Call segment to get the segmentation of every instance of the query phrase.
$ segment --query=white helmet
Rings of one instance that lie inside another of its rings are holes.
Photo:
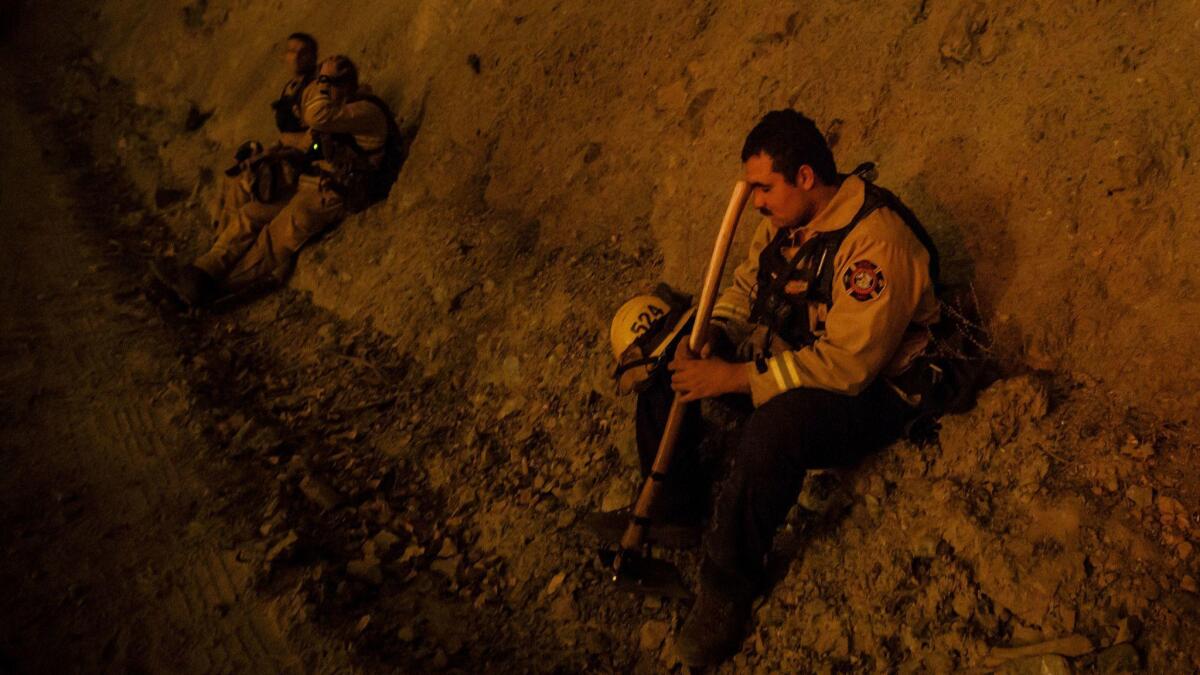
[[[618,310],[611,325],[610,338],[614,356],[618,364],[613,374],[619,393],[625,393],[640,390],[659,364],[660,357],[676,338],[689,324],[696,308],[689,306],[690,298],[676,294],[664,285],[659,285],[654,294],[637,296],[623,304]]]

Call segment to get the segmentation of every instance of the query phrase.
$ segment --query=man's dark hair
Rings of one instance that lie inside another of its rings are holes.
[[[765,153],[772,158],[772,169],[784,176],[788,183],[794,185],[801,165],[808,164],[823,184],[832,185],[837,182],[837,169],[832,153],[824,137],[812,120],[799,112],[789,109],[769,111],[747,136],[741,154],[743,162],[760,153]]]
[[[318,44],[315,38],[310,34],[303,32],[294,32],[288,36],[287,40],[294,40],[302,42],[311,51],[315,61],[318,54]]]

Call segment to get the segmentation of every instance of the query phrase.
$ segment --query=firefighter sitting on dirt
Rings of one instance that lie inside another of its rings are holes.
[[[347,57],[337,55],[322,61],[315,85],[308,88],[302,98],[301,123],[307,127],[307,145],[296,186],[288,197],[271,205],[275,213],[265,222],[246,213],[212,246],[211,250],[177,272],[167,283],[184,302],[195,307],[223,297],[281,283],[290,271],[297,251],[310,239],[350,213],[355,213],[386,197],[403,163],[403,147],[396,121],[389,107],[380,99],[359,89],[357,66]]]
[[[293,33],[287,37],[284,58],[291,76],[272,105],[276,126],[280,134],[278,143],[268,149],[256,141],[248,141],[240,146],[235,154],[235,163],[224,172],[217,205],[215,240],[209,252],[195,263],[201,269],[214,273],[250,244],[247,240],[280,212],[294,192],[305,149],[309,143],[308,128],[301,118],[304,101],[317,95],[316,78],[318,46],[315,38],[305,33]]]
[[[794,110],[769,112],[747,136],[741,155],[754,206],[766,217],[755,232],[747,258],[737,267],[733,282],[717,299],[710,338],[701,355],[692,353],[680,327],[691,315],[660,301],[642,296],[621,308],[613,328],[614,348],[624,356],[618,375],[640,374],[636,435],[644,472],[652,465],[672,397],[687,401],[741,394],[753,405],[729,472],[719,491],[704,543],[698,597],[676,640],[679,657],[694,666],[717,664],[737,652],[745,635],[753,599],[765,589],[765,561],[775,533],[796,501],[808,469],[848,466],[899,437],[914,412],[906,383],[924,376],[924,367],[915,365],[931,340],[930,327],[938,320],[937,253],[925,230],[892,194],[854,175],[838,175],[831,151],[813,121]],[[652,515],[656,523],[697,524],[703,517],[709,490],[698,469],[699,410],[691,405],[664,488],[667,504]],[[628,317],[643,314],[665,320],[635,339]],[[667,368],[647,367],[643,356],[658,353],[674,356]]]
[[[284,86],[278,99],[271,103],[277,129],[280,133],[281,144],[303,150],[306,148],[308,139],[306,133],[308,128],[303,119],[302,111],[307,101],[318,92],[316,85],[318,58],[318,46],[315,38],[308,34],[298,32],[289,35],[286,42],[285,61],[291,70],[293,76]]]

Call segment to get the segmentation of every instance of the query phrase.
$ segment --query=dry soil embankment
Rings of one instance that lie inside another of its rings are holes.
[[[114,1],[36,19],[42,32],[81,35],[92,48],[72,58],[75,66],[108,73],[131,85],[146,119],[94,140],[117,156],[149,197],[179,191],[192,197],[165,210],[181,238],[180,255],[197,251],[206,235],[199,209],[231,147],[249,136],[268,137],[280,38],[292,29],[316,32],[326,53],[345,52],[361,64],[364,76],[420,133],[390,201],[349,221],[304,255],[294,282],[319,304],[352,319],[372,319],[429,379],[469,400],[475,418],[445,425],[444,453],[427,457],[428,481],[443,490],[485,451],[508,459],[486,475],[517,476],[512,493],[453,489],[455,507],[470,515],[472,545],[504,560],[537,591],[509,590],[508,603],[540,603],[563,626],[562,643],[586,654],[577,605],[595,579],[560,573],[560,534],[515,542],[502,533],[554,531],[570,509],[596,507],[633,465],[628,401],[612,398],[604,333],[613,307],[658,278],[693,287],[706,259],[714,224],[739,168],[736,155],[746,129],[767,109],[793,104],[826,128],[844,167],[876,160],[884,183],[910,202],[939,241],[953,278],[975,282],[1009,368],[1054,371],[1052,388],[1031,377],[1005,381],[970,415],[948,420],[939,448],[899,448],[860,472],[842,523],[818,535],[766,605],[739,661],[788,669],[815,662],[845,668],[906,663],[937,670],[982,664],[990,646],[1021,645],[1078,632],[1100,648],[1134,639],[1153,670],[1188,668],[1196,649],[1183,628],[1195,619],[1196,490],[1186,478],[1196,452],[1184,421],[1199,408],[1200,350],[1191,336],[1200,306],[1189,265],[1199,251],[1194,157],[1200,101],[1189,68],[1200,55],[1195,8],[1175,3],[834,3],[723,5],[669,1],[633,12],[586,2],[366,4],[352,8],[301,1],[280,9],[217,1],[165,7]],[[676,611],[654,608],[639,632],[646,652],[657,653]],[[214,113],[198,132],[184,133],[190,110]],[[411,439],[400,435],[375,440],[400,452]]]

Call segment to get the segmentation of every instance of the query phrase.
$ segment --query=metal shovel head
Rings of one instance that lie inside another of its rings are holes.
[[[692,594],[685,584],[681,574],[676,566],[668,562],[625,550],[620,570],[615,574],[611,573],[614,561],[620,550],[604,549],[600,553],[600,559],[610,573],[610,577],[615,587],[619,590],[642,594],[682,600],[692,600]]]

